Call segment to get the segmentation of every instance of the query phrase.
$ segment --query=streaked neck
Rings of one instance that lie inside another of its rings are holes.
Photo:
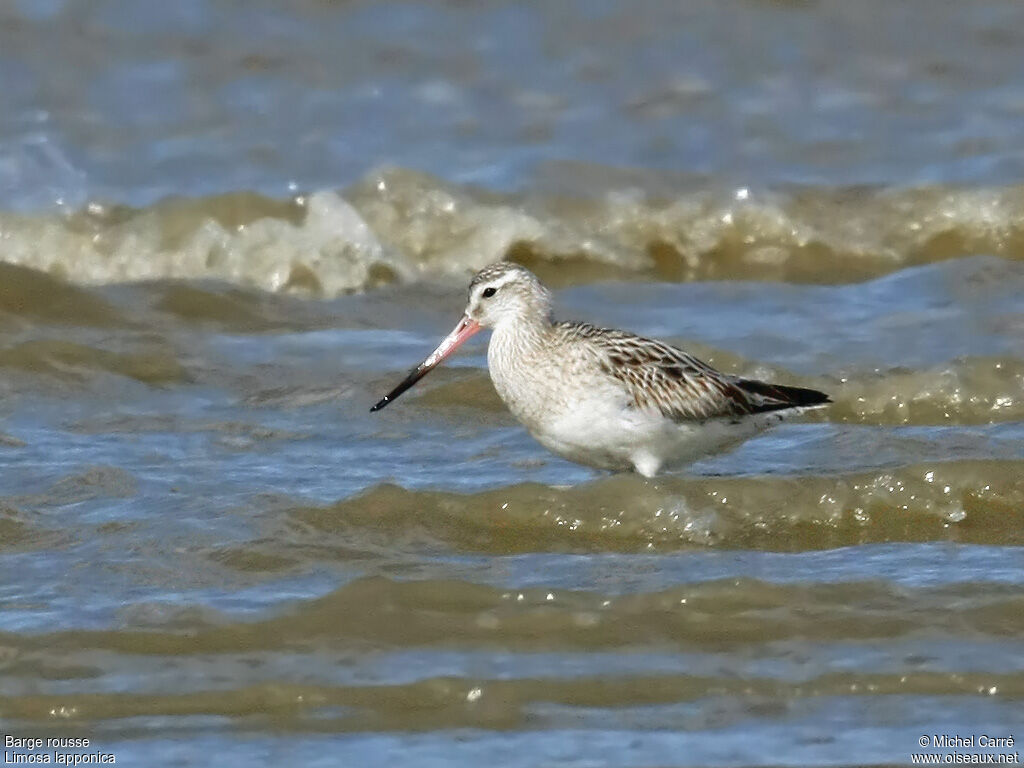
[[[539,315],[520,317],[497,325],[494,329],[488,350],[488,362],[492,370],[510,370],[523,362],[543,353],[548,345],[548,339],[552,326],[551,320],[546,315]]]

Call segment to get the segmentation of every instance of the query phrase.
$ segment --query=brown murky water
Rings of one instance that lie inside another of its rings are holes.
[[[82,737],[127,765],[557,765],[568,766],[902,764],[931,733],[1024,737],[1024,189],[1021,185],[1022,9],[1013,3],[771,3],[588,5],[193,2],[162,4],[103,2],[16,3],[0,11],[0,68],[11,105],[0,126],[0,720],[5,736]],[[454,323],[472,270],[505,255],[527,264],[555,288],[559,314],[674,340],[723,370],[822,388],[836,400],[830,409],[658,480],[593,472],[549,456],[511,420],[488,383],[482,339],[384,413],[367,408]]]

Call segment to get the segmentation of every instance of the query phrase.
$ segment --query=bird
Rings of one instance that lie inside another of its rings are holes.
[[[647,478],[686,466],[703,457],[730,448],[790,416],[827,406],[832,401],[827,394],[813,389],[781,385],[722,373],[681,349],[661,341],[580,322],[556,322],[553,318],[552,294],[531,271],[513,262],[501,261],[482,268],[471,280],[464,315],[446,338],[390,392],[369,409],[376,413],[399,397],[482,329],[492,329],[487,354],[488,370],[496,392],[514,416],[539,443],[558,456],[596,469],[635,472]]]

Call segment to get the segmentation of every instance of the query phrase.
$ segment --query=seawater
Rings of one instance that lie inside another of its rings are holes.
[[[57,0],[9,3],[0,12],[0,412],[0,715],[5,735],[79,740],[127,765],[454,765],[855,765],[906,763],[924,734],[1019,737],[1024,686],[1024,244],[1020,138],[1023,11],[1013,3],[644,3],[484,4]],[[500,257],[524,262],[554,288],[559,316],[627,329],[675,342],[724,371],[824,389],[836,404],[676,474],[652,479],[594,472],[550,456],[511,419],[488,382],[482,336],[382,414],[367,410],[456,323],[471,272]]]

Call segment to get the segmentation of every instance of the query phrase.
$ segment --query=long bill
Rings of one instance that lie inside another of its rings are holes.
[[[481,329],[479,323],[464,315],[453,331],[446,336],[439,345],[426,359],[410,372],[406,378],[372,407],[370,411],[375,412],[383,408],[410,388],[434,368],[446,359],[466,341]]]

